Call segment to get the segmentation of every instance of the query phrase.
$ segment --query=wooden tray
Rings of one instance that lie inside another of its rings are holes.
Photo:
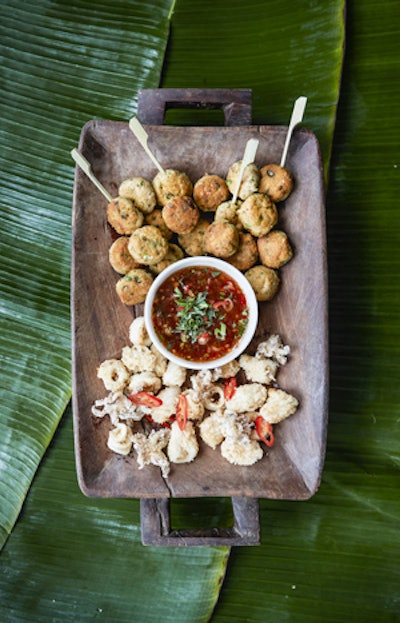
[[[245,545],[259,542],[257,499],[262,498],[304,500],[313,495],[319,486],[325,451],[327,420],[328,371],[327,315],[327,274],[323,175],[319,146],[315,135],[307,129],[297,128],[293,135],[286,164],[296,179],[295,190],[280,208],[279,226],[287,232],[295,251],[293,260],[281,269],[282,284],[278,294],[270,303],[261,303],[258,336],[270,332],[279,333],[293,351],[288,364],[279,370],[279,385],[299,398],[301,405],[295,415],[275,427],[275,445],[262,460],[250,467],[233,466],[203,443],[197,459],[191,464],[173,465],[168,480],[163,479],[157,467],[149,466],[139,471],[135,458],[116,455],[107,448],[108,420],[95,421],[90,412],[93,401],[106,395],[102,382],[96,377],[96,369],[102,360],[120,356],[122,347],[129,343],[128,328],[134,316],[142,310],[127,307],[120,302],[115,291],[116,274],[108,262],[108,249],[114,237],[106,219],[106,201],[80,170],[76,170],[73,205],[72,311],[73,335],[73,403],[77,472],[80,486],[85,495],[103,497],[130,497],[142,499],[142,537],[145,544]],[[279,162],[287,127],[251,125],[251,91],[157,90],[140,92],[138,114],[149,135],[149,145],[163,166],[183,170],[195,181],[207,172],[225,176],[231,164],[242,157],[246,141],[253,136],[260,140],[255,162],[260,166],[270,162]],[[152,180],[157,171],[125,123],[94,120],[86,124],[81,133],[79,149],[92,165],[94,173],[114,197],[122,180],[135,174]],[[236,524],[229,531],[217,529],[211,532],[171,531],[169,526],[168,497],[232,497]],[[173,106],[223,108],[226,126],[221,127],[176,127],[163,125],[166,108]]]

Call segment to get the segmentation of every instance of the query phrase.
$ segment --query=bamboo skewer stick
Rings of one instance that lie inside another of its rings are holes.
[[[148,139],[148,135],[143,126],[136,117],[132,117],[129,122],[129,127],[140,143],[148,155],[160,172],[164,172],[163,168],[154,155],[151,151],[147,144]]]
[[[302,121],[307,102],[307,97],[301,96],[295,101],[291,117],[281,158],[280,166],[284,167],[286,162],[287,154],[291,138],[294,128]]]
[[[239,172],[238,178],[234,193],[231,202],[233,206],[236,202],[238,197],[240,187],[243,177],[244,171],[246,166],[254,161],[256,152],[258,147],[259,141],[258,139],[253,138],[248,140],[246,146],[241,165]]]
[[[74,148],[71,152],[72,157],[76,163],[87,176],[103,195],[107,199],[108,203],[112,201],[112,197],[100,182],[95,176],[92,171],[90,163],[86,159],[78,150]]]

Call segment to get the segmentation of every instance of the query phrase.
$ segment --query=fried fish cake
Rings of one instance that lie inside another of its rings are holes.
[[[276,164],[269,164],[264,166],[260,170],[261,179],[260,177],[259,191],[268,195],[273,202],[280,202],[285,200],[289,196],[293,189],[294,181],[292,174],[287,169]]]
[[[127,305],[136,305],[144,302],[148,291],[153,281],[153,277],[146,269],[137,268],[128,272],[127,274],[120,278],[116,284],[116,291],[121,301]]]
[[[201,210],[207,212],[215,212],[219,205],[228,199],[229,195],[229,189],[224,179],[217,175],[206,174],[199,179],[195,184],[193,190],[193,197],[196,203]]]
[[[193,191],[193,185],[190,179],[186,173],[172,169],[166,169],[166,170],[158,172],[153,181],[153,187],[155,191],[158,205],[165,206],[173,197],[191,196]]]
[[[244,228],[254,236],[259,237],[267,234],[276,224],[278,220],[278,212],[275,205],[267,195],[260,193],[254,193],[245,200],[238,210],[238,217]]]
[[[177,234],[186,234],[193,230],[199,219],[199,210],[191,196],[183,196],[181,197],[175,197],[168,202],[162,209],[162,215],[167,227]]]
[[[189,256],[196,256],[205,254],[205,234],[210,224],[209,222],[203,219],[200,219],[193,230],[186,234],[182,234],[178,236],[178,241],[181,246],[184,250]]]
[[[242,229],[242,225],[238,217],[237,211],[243,201],[239,200],[234,203],[231,201],[226,201],[222,203],[218,206],[214,216],[214,221],[224,220],[233,223],[238,229]]]
[[[147,265],[156,264],[164,258],[168,251],[168,243],[158,228],[150,225],[144,225],[144,226],[134,231],[129,239],[128,246],[129,252],[138,263]]]
[[[243,200],[244,200],[253,193],[257,192],[260,178],[260,172],[255,163],[250,163],[245,167],[243,177],[239,189],[238,197]],[[235,192],[242,162],[241,160],[232,164],[228,171],[226,182],[229,189],[232,194]]]
[[[140,266],[131,255],[128,250],[129,236],[119,236],[112,244],[109,249],[109,260],[112,267],[118,274],[125,274],[131,270]]]
[[[272,230],[265,236],[258,238],[257,245],[260,258],[262,264],[268,267],[277,269],[289,262],[293,255],[293,251],[286,233],[280,230]]]
[[[144,218],[143,214],[134,204],[132,200],[122,197],[118,197],[110,202],[107,207],[107,219],[109,223],[117,233],[124,235],[128,235],[137,229],[142,226]]]
[[[145,214],[151,213],[156,206],[157,202],[154,189],[150,181],[142,177],[131,177],[122,182],[119,187],[119,196],[130,199],[139,210]]]
[[[241,271],[246,271],[258,262],[259,257],[256,240],[254,238],[250,233],[241,232],[239,235],[239,243],[238,250],[231,256],[227,258],[227,261]]]
[[[210,224],[205,233],[204,244],[206,252],[221,258],[227,258],[233,255],[237,251],[239,244],[239,232],[235,225],[226,221],[215,221]]]
[[[245,275],[253,288],[258,301],[267,301],[272,299],[275,295],[278,289],[280,282],[279,274],[273,269],[266,267],[263,265],[255,265],[245,272]]]

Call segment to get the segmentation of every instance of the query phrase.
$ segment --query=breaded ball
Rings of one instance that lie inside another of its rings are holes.
[[[286,264],[293,257],[293,251],[287,236],[286,233],[280,230],[272,230],[265,236],[258,238],[257,245],[261,263],[268,267],[277,269]]]
[[[193,185],[190,179],[186,173],[172,169],[166,169],[166,170],[158,172],[153,181],[153,187],[155,191],[158,204],[164,207],[173,197],[191,196],[193,191]]]
[[[132,270],[122,277],[116,284],[116,290],[119,297],[122,302],[127,305],[136,305],[144,302],[148,291],[153,281],[152,275],[144,269],[137,268]]]
[[[260,170],[261,177],[259,187],[259,191],[268,195],[273,202],[280,202],[286,199],[292,191],[294,183],[291,173],[287,169],[276,164],[270,164],[263,166]]]
[[[186,234],[193,230],[199,219],[199,210],[191,196],[174,197],[163,207],[162,214],[164,220],[168,228],[174,232],[180,234]]]
[[[170,240],[173,236],[174,232],[168,228],[163,218],[162,213],[162,209],[157,208],[152,212],[145,215],[145,224],[154,226],[158,228],[166,239],[166,240]]]
[[[233,224],[226,221],[215,221],[210,224],[205,233],[204,244],[206,252],[220,258],[227,258],[233,255],[238,250],[239,242],[239,231]]]
[[[181,246],[184,250],[189,256],[196,256],[205,254],[205,234],[208,228],[210,223],[202,219],[200,219],[193,230],[187,234],[182,234],[178,236],[178,241]]]
[[[125,274],[135,268],[139,267],[139,265],[130,254],[128,248],[129,236],[119,236],[112,244],[109,249],[109,260],[112,267],[118,274]]]
[[[109,224],[114,228],[117,233],[124,235],[130,234],[137,229],[142,226],[144,218],[143,214],[134,204],[129,198],[118,197],[110,202],[107,207],[107,219]]]
[[[218,206],[229,198],[229,189],[224,179],[217,175],[212,175],[206,174],[195,183],[193,190],[193,198],[200,209],[207,212],[215,212]]]
[[[152,212],[156,206],[157,202],[155,192],[151,183],[143,177],[134,177],[124,180],[119,187],[119,196],[132,200],[137,208],[145,214]]]
[[[218,206],[214,216],[214,220],[217,221],[224,220],[233,223],[238,229],[242,229],[243,227],[239,220],[237,211],[243,201],[239,200],[234,203],[231,201],[226,201],[222,203]]]
[[[170,265],[183,258],[184,254],[181,248],[177,244],[170,243],[168,247],[168,251],[164,257],[159,263],[153,264],[149,266],[150,270],[156,274],[160,273],[166,268]]]
[[[254,236],[259,237],[267,234],[276,224],[278,220],[278,212],[275,205],[267,195],[260,193],[254,193],[245,200],[238,210],[238,217],[244,228]]]
[[[168,251],[168,243],[158,228],[149,225],[145,225],[132,233],[129,240],[128,249],[133,258],[141,264],[149,265],[158,263],[164,258]]]
[[[258,301],[267,301],[272,299],[277,292],[280,282],[280,278],[275,270],[261,265],[256,265],[244,273],[253,288]]]
[[[245,167],[243,176],[238,195],[239,198],[244,200],[253,193],[257,192],[260,179],[260,172],[255,163],[250,163]],[[240,160],[232,164],[228,171],[226,182],[229,189],[233,195],[235,192],[242,161]]]
[[[239,243],[238,250],[226,260],[240,271],[246,271],[257,263],[258,259],[258,253],[256,240],[254,238],[250,233],[239,233]]]

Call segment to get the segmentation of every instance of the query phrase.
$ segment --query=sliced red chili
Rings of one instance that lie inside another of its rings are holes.
[[[224,387],[224,394],[225,400],[230,400],[233,396],[236,390],[237,386],[237,381],[235,377],[230,377],[225,380]]]
[[[222,309],[226,311],[231,311],[233,308],[233,303],[232,299],[223,299],[225,300],[217,301],[212,304],[213,308],[217,310]]]
[[[274,444],[274,437],[272,425],[268,422],[261,416],[258,416],[255,420],[256,431],[258,436],[268,447],[272,447]]]
[[[162,405],[162,400],[150,392],[146,392],[142,391],[128,396],[129,400],[133,403],[139,405],[147,406],[152,408],[157,407]]]
[[[186,426],[188,418],[188,403],[186,395],[181,394],[178,399],[176,410],[176,420],[180,429],[180,430],[184,430]]]

